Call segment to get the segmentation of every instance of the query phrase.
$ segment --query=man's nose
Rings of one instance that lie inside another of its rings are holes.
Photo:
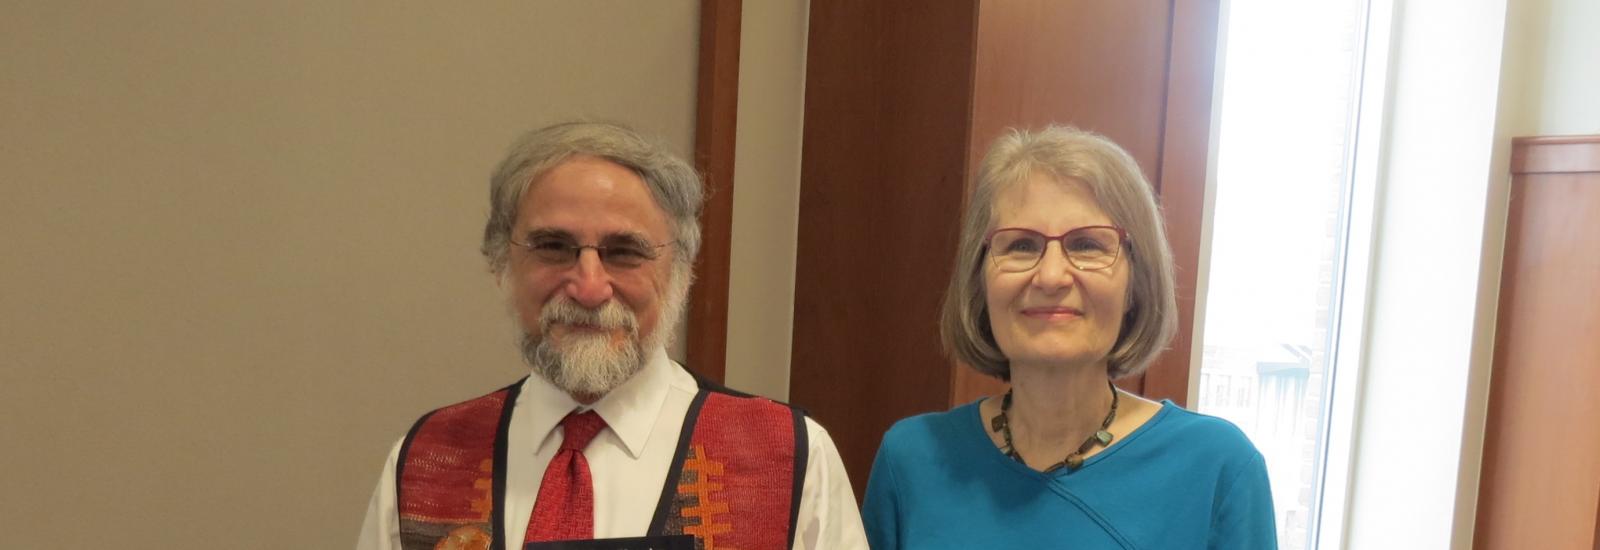
[[[600,258],[599,251],[592,249],[580,249],[576,263],[570,272],[566,287],[567,294],[583,307],[593,309],[599,307],[612,298],[614,293],[611,277]]]

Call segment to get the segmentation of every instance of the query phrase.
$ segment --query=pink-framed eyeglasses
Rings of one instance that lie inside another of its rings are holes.
[[[1031,229],[1015,227],[994,229],[987,234],[984,241],[989,256],[999,270],[1003,272],[1020,272],[1030,270],[1037,266],[1051,241],[1058,241],[1069,263],[1079,270],[1100,270],[1109,268],[1115,264],[1127,240],[1126,231],[1119,227],[1104,225],[1077,227],[1058,236],[1050,236]]]

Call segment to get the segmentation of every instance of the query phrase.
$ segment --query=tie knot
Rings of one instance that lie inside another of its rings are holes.
[[[560,449],[565,450],[575,450],[581,452],[607,423],[593,410],[581,413],[571,413],[564,418],[561,423],[563,430],[563,439]]]

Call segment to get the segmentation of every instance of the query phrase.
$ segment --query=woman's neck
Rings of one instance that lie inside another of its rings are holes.
[[[1036,461],[1050,463],[1058,461],[1074,450],[1087,438],[1100,428],[1111,406],[1112,396],[1104,364],[1080,366],[1033,366],[1012,364],[1011,369],[1012,403],[1008,416],[1016,448],[1031,464]]]

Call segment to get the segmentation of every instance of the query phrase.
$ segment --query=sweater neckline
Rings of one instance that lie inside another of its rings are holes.
[[[998,461],[1017,471],[1043,479],[1062,479],[1088,471],[1095,465],[1115,455],[1124,448],[1133,444],[1144,434],[1152,430],[1170,415],[1173,410],[1180,408],[1168,398],[1160,400],[1161,408],[1152,417],[1125,436],[1119,438],[1109,446],[1085,460],[1078,469],[1061,468],[1049,473],[1040,472],[1012,459],[993,444],[984,428],[980,405],[987,397],[978,399],[962,407],[969,410],[963,411],[965,430],[983,450],[982,452],[990,459]]]

